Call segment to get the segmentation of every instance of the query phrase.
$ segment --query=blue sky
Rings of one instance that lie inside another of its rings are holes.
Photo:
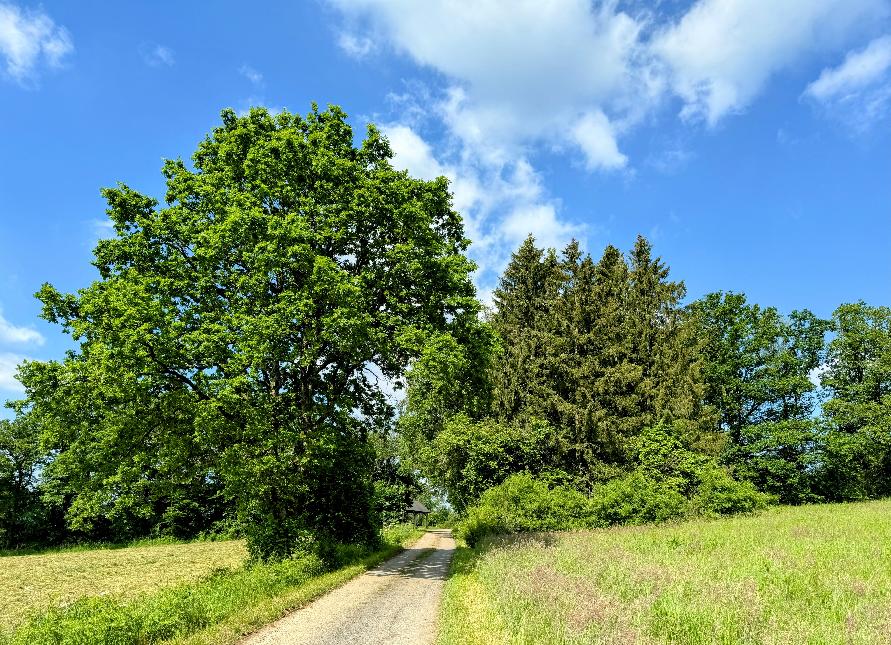
[[[608,242],[627,250],[639,232],[648,236],[693,298],[714,290],[744,291],[753,301],[783,309],[808,308],[827,317],[839,303],[861,299],[874,304],[891,304],[891,0],[528,1],[317,0],[255,7],[233,2],[0,2],[0,399],[16,396],[14,365],[24,358],[58,358],[71,344],[59,329],[38,319],[39,305],[32,295],[44,281],[71,292],[94,280],[90,248],[108,231],[99,189],[119,181],[156,196],[162,195],[161,158],[188,157],[225,107],[243,111],[253,104],[306,113],[311,102],[341,104],[360,134],[369,120],[378,123],[391,138],[397,164],[420,176],[449,175],[480,267],[477,282],[486,299],[510,253],[529,231],[547,245],[560,245],[575,235],[596,256]]]

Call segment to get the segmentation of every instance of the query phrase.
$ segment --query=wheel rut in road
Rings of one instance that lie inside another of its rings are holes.
[[[443,585],[456,547],[449,530],[434,530],[428,532],[411,547],[384,563],[244,639],[240,645],[373,645],[423,645],[432,643],[436,635],[436,626]]]

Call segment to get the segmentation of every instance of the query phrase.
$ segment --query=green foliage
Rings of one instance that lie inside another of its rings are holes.
[[[373,453],[366,438],[386,425],[393,412],[376,383],[379,376],[398,380],[431,338],[463,337],[478,325],[478,309],[460,216],[453,210],[446,180],[420,181],[390,167],[390,146],[373,126],[357,148],[345,114],[337,108],[313,109],[306,117],[257,109],[242,117],[224,110],[221,125],[199,144],[191,167],[179,159],[164,163],[167,186],[164,205],[123,185],[103,191],[116,236],[97,244],[94,261],[101,279],[71,296],[45,285],[39,293],[47,320],[60,323],[81,345],[61,363],[27,364],[21,373],[31,404],[46,429],[47,447],[57,455],[48,472],[47,494],[66,507],[72,528],[136,535],[165,522],[173,533],[197,530],[182,524],[195,510],[213,508],[216,499],[237,510],[258,558],[282,558],[293,552],[306,530],[336,541],[374,541],[378,522],[373,506]]]
[[[829,397],[823,407],[828,428],[825,453],[824,494],[831,499],[860,499],[891,495],[891,310],[887,307],[872,307],[860,302],[843,305],[834,312],[833,325],[836,335],[828,346],[825,372],[821,375],[821,383],[827,389]]]
[[[550,423],[562,448],[560,468],[589,487],[622,472],[633,459],[635,437],[645,428],[660,422],[686,421],[688,430],[697,438],[704,429],[697,359],[697,341],[679,303],[684,294],[684,284],[668,281],[668,270],[658,257],[653,259],[649,243],[639,238],[627,261],[616,248],[608,246],[598,264],[580,251],[577,242],[569,244],[559,259],[554,252],[538,249],[530,236],[514,254],[495,293],[496,310],[492,317],[492,325],[502,338],[503,352],[494,360],[494,415],[508,422],[538,417]]]
[[[477,503],[467,509],[466,517],[459,525],[459,534],[472,547],[487,535],[520,532],[548,531],[627,524],[633,525],[655,523],[696,515],[711,516],[738,513],[748,513],[765,508],[773,499],[750,483],[736,481],[714,458],[686,448],[682,440],[682,425],[647,428],[636,440],[635,467],[627,473],[596,485],[586,494],[569,485],[552,483],[525,472],[508,476],[501,483],[483,492]]]
[[[463,415],[459,415],[446,424],[444,429],[435,439],[432,445],[433,477],[444,489],[452,506],[460,513],[476,502],[485,491],[505,480],[510,474],[528,471],[541,475],[559,463],[559,447],[554,445],[555,431],[547,422],[531,420],[521,423],[503,423],[490,419],[475,422]]]
[[[597,519],[599,524],[605,526],[617,524],[640,524],[660,522],[686,515],[689,511],[689,502],[679,490],[675,482],[651,478],[639,471],[635,471],[597,486],[592,495],[592,513]]]
[[[587,497],[578,491],[566,486],[549,487],[547,483],[535,479],[528,473],[512,474],[500,484],[489,489],[482,496],[478,504],[468,510],[466,517],[458,527],[457,534],[471,546],[477,545],[481,539],[489,535],[523,532],[552,531],[589,526],[591,521],[590,505]]]
[[[712,293],[689,306],[704,340],[705,402],[718,413],[716,429],[727,436],[723,458],[737,476],[753,482],[761,490],[777,495],[784,503],[798,503],[814,499],[814,475],[818,454],[818,428],[812,418],[817,401],[816,387],[809,378],[823,360],[824,340],[830,322],[818,318],[808,311],[795,311],[785,318],[774,308],[747,304],[744,294]]]
[[[21,402],[9,404],[17,412],[13,420],[0,419],[0,548],[21,548],[40,543],[56,543],[63,537],[57,516],[41,497],[39,485],[39,473],[48,460],[40,441],[40,428]]]

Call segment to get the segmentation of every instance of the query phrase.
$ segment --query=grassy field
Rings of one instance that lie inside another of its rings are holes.
[[[398,527],[385,533],[386,543],[376,552],[364,554],[354,549],[344,552],[343,565],[332,571],[313,556],[273,564],[245,566],[246,552],[243,541],[204,542],[112,549],[78,550],[33,555],[0,557],[0,645],[19,645],[107,643],[233,643],[252,630],[317,597],[394,554],[423,533],[410,527]]]
[[[770,643],[774,644],[891,643],[891,500],[865,503],[776,508],[757,516],[648,527],[633,527],[513,538],[490,544],[478,554],[468,549],[459,549],[445,593],[440,632],[440,645],[514,643]]]
[[[231,570],[242,566],[247,555],[243,540],[146,546],[117,549],[75,550],[23,556],[4,556],[0,560],[0,631],[7,631],[24,620],[26,616],[55,607],[65,606],[82,597],[114,595],[125,598],[197,580],[219,570]]]

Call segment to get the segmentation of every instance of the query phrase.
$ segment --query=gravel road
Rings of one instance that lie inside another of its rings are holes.
[[[455,548],[454,541],[449,530],[434,530],[428,532],[410,548],[375,569],[371,570],[306,606],[267,626],[243,640],[242,645],[304,644],[333,645],[359,644],[416,645],[432,643],[435,637],[437,617],[442,589]]]

